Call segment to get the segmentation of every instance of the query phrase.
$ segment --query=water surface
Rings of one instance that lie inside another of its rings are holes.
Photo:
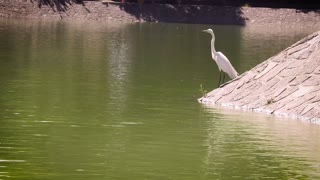
[[[268,27],[255,27],[221,26],[152,23],[122,24],[108,24],[91,22],[27,21],[0,19],[0,179],[64,179],[69,180],[102,179],[320,179],[320,157],[319,126],[294,120],[282,119],[264,115],[212,108],[200,105],[196,101],[205,90],[210,90],[216,87],[219,74],[217,67],[210,57],[210,36],[201,32],[205,28],[213,28],[216,34],[216,50],[224,52],[239,72],[243,73],[313,31],[302,27],[279,27],[272,30]]]

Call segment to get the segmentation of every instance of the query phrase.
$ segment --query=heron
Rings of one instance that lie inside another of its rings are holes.
[[[215,36],[213,30],[211,29],[203,30],[203,32],[210,33],[212,37],[211,42],[211,54],[213,59],[216,63],[218,67],[220,72],[219,79],[218,88],[220,85],[221,79],[221,75],[223,72],[228,74],[228,76],[232,79],[236,78],[238,75],[237,71],[234,68],[226,56],[221,52],[216,52],[214,45],[215,40]],[[223,78],[222,83],[224,82],[225,74],[223,74]]]

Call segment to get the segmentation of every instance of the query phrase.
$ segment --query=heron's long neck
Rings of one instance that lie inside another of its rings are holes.
[[[214,45],[215,41],[215,37],[214,34],[210,34],[212,35],[211,46],[211,51],[212,53],[216,53],[215,46]]]

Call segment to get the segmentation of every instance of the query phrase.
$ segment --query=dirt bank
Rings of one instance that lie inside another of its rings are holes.
[[[208,24],[224,24],[247,25],[253,24],[262,25],[266,24],[281,25],[297,25],[320,26],[320,15],[319,11],[313,10],[304,10],[304,11],[292,9],[257,8],[243,7],[223,7],[195,5],[180,5],[182,6],[163,4],[145,4],[141,5],[133,3],[121,4],[103,3],[99,1],[85,1],[79,4],[65,4],[52,7],[44,5],[40,6],[36,2],[32,2],[28,0],[0,0],[0,17],[28,18],[57,19],[76,19],[85,20],[108,21],[142,22],[146,21],[157,22],[191,23]]]

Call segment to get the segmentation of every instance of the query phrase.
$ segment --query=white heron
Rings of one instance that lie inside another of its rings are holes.
[[[213,59],[216,63],[218,66],[220,73],[218,87],[220,86],[221,76],[222,71],[228,74],[228,76],[232,79],[236,78],[238,75],[237,71],[234,68],[226,56],[221,52],[216,52],[214,45],[215,40],[215,36],[213,30],[211,29],[203,30],[203,31],[212,35],[211,44],[211,54]],[[222,84],[223,82],[225,77],[225,73],[223,76]]]

